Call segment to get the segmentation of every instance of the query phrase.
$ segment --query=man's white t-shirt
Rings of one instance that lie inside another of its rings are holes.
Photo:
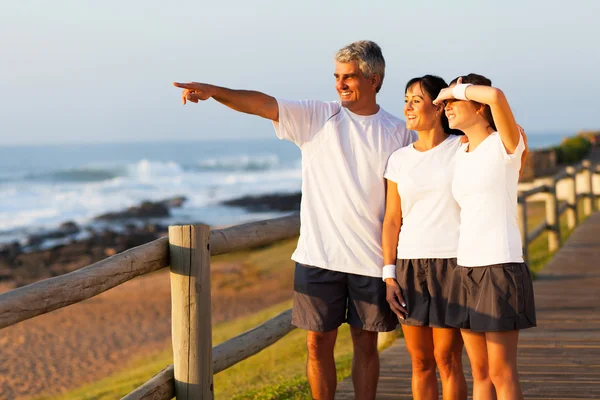
[[[392,152],[413,142],[415,138],[406,128],[404,122],[380,108],[376,114],[368,116],[354,114],[337,102],[303,101],[288,101],[278,99],[279,119],[274,125],[278,138],[292,141],[300,147],[302,154],[302,190],[300,238],[292,259],[300,263],[337,271],[381,278],[383,261],[381,243],[381,232],[385,205],[384,172],[387,160]]]
[[[457,253],[460,219],[460,209],[452,194],[452,183],[455,157],[461,144],[460,136],[451,135],[441,143],[428,151],[420,152],[411,144],[394,152],[389,159],[384,177],[396,183],[401,201],[402,223],[397,250],[397,259],[436,259],[455,258]]]
[[[471,152],[466,152],[468,144],[461,146],[456,158],[452,192],[461,208],[461,218],[457,265],[468,267],[475,267],[514,262],[523,262],[521,237],[517,222],[517,187],[522,154],[525,148],[522,135],[513,154],[508,155],[499,135],[496,131],[490,135]]]

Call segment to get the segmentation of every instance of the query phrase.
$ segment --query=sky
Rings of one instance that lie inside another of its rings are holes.
[[[600,91],[600,23],[600,1],[582,0],[425,1],[327,0],[180,1],[76,0],[5,0],[0,5],[0,144],[27,144],[209,140],[274,136],[270,121],[234,112],[212,100],[197,104],[181,105],[180,92],[170,84],[174,81],[198,81],[235,88],[259,90],[279,98],[335,100],[333,53],[354,40],[369,39],[381,45],[386,61],[386,77],[377,102],[388,111],[402,117],[405,82],[414,77],[432,73],[449,80],[472,71],[487,76],[506,93],[518,121],[530,133],[572,133],[581,129],[600,129],[597,95]]]

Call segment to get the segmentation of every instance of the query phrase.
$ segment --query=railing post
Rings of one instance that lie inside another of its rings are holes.
[[[523,258],[526,263],[529,263],[528,248],[528,242],[527,235],[528,237],[527,220],[527,202],[525,197],[520,194],[518,195],[517,212],[517,221],[520,231],[521,235],[522,247]]]
[[[576,226],[578,222],[577,203],[577,198],[576,169],[571,166],[567,166],[566,171],[570,177],[567,181],[568,188],[567,191],[567,205],[568,203],[567,216],[568,227],[570,231]]]
[[[171,282],[172,316],[172,331],[175,384],[176,400],[213,399],[212,340],[210,290],[210,251],[209,246],[210,228],[205,225],[169,226],[170,276]]]
[[[593,174],[591,166],[591,162],[588,160],[583,160],[582,165],[583,167],[582,171],[586,184],[585,184],[587,191],[587,196],[584,197],[584,214],[587,216],[592,214],[594,206],[593,203],[594,198],[593,187]]]
[[[546,207],[546,220],[548,227],[548,244],[549,252],[553,252],[559,249],[560,243],[560,222],[558,216],[558,201],[556,195],[556,181],[552,178],[546,179],[546,184],[548,187],[548,192],[546,196],[545,209]]]

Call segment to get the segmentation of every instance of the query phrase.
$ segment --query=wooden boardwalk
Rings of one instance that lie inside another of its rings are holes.
[[[522,331],[519,346],[519,371],[525,399],[600,399],[600,213],[595,213],[574,231],[565,244],[545,267],[534,282],[538,327]],[[410,360],[402,339],[381,354],[381,373],[377,399],[392,399],[411,398],[410,379],[411,373]],[[352,383],[348,378],[339,385],[337,399],[353,399]],[[465,355],[465,372],[471,389],[470,369]]]

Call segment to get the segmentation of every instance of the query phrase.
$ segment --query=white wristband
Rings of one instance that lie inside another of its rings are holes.
[[[465,84],[458,84],[454,86],[452,91],[453,95],[456,99],[463,100],[469,100],[466,96],[466,91],[467,87],[473,85],[469,83]]]
[[[388,264],[383,267],[382,277],[383,281],[384,281],[389,278],[397,279],[396,278],[396,265],[394,264]]]

